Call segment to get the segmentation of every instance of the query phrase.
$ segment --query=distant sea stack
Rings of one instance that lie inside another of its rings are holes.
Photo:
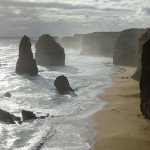
[[[83,36],[82,49],[81,54],[86,55],[105,56],[103,57],[112,57],[113,53],[114,46],[119,35],[119,32],[93,32],[95,33],[86,34]]]
[[[38,72],[38,70],[35,59],[33,59],[33,54],[31,49],[31,45],[30,38],[24,35],[22,39],[21,40],[19,47],[19,57],[16,65],[16,69],[15,72],[19,74],[25,74],[36,75]]]
[[[140,106],[141,110],[142,113],[145,118],[150,119],[150,40],[148,40],[143,46],[142,50],[141,65],[142,66],[141,70],[140,87],[141,95],[140,93],[141,98],[141,102]]]
[[[67,36],[62,38],[60,42],[64,48],[70,49],[81,50],[82,48],[82,43],[83,35],[81,34],[77,34],[73,36]]]
[[[139,42],[138,57],[138,66],[136,71],[133,75],[132,78],[139,81],[140,80],[141,70],[141,58],[143,45],[149,40],[150,40],[150,29],[146,29],[148,30],[140,37]]]
[[[62,48],[60,44],[56,42],[54,37],[53,37],[48,34],[43,34],[39,39],[36,44],[35,46],[36,50],[35,57],[37,61],[38,64],[43,66],[56,65],[65,65],[65,55],[64,48]]]
[[[119,36],[117,40],[116,41],[115,48],[114,46],[113,59],[113,63],[117,65],[128,66],[137,67],[138,63],[138,51],[139,43],[139,39],[144,33],[145,31],[146,33],[146,29],[129,29],[122,31]]]

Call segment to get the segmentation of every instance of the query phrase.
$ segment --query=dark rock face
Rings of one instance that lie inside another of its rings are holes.
[[[138,66],[136,71],[133,75],[132,78],[139,81],[140,80],[141,72],[141,58],[143,45],[149,40],[150,40],[150,29],[146,29],[148,30],[140,37],[139,42],[138,57]]]
[[[33,55],[31,49],[31,45],[30,38],[26,36],[24,36],[21,40],[19,47],[19,58],[16,65],[16,70],[15,72],[19,74],[25,74],[36,75],[38,72],[38,70],[35,59],[33,59]]]
[[[1,121],[7,124],[15,124],[15,122],[16,120],[19,124],[21,122],[21,118],[10,113],[1,109],[0,110],[0,121]]]
[[[41,36],[37,42],[35,46],[36,50],[35,58],[36,58],[38,64],[41,65],[47,66],[52,65],[65,65],[65,54],[64,50],[59,43],[57,43],[53,37],[47,34],[45,34]]]
[[[148,40],[143,46],[142,51],[143,51],[141,59],[141,63],[142,67],[141,72],[140,84],[141,98],[141,102],[140,106],[141,110],[142,113],[145,118],[150,119],[150,40]]]
[[[82,49],[81,54],[88,55],[102,56],[107,57],[112,57],[115,43],[117,38],[118,38],[119,34],[119,32],[96,32],[92,33],[83,35]]]
[[[32,120],[33,119],[37,119],[36,115],[32,112],[30,111],[22,110],[21,114],[22,112],[23,121]]]
[[[140,81],[141,71],[142,70],[138,68],[134,74],[132,75],[132,79],[139,81]]]
[[[54,84],[59,93],[64,94],[71,93],[69,92],[73,92],[75,91],[71,88],[68,80],[67,77],[63,76],[59,76],[59,78],[58,76],[54,82]]]
[[[139,43],[139,39],[143,34],[146,30],[147,29],[129,29],[122,31],[119,36],[117,40],[116,41],[115,48],[114,46],[113,59],[113,63],[117,65],[126,66],[128,66],[137,67],[138,63],[138,51]]]

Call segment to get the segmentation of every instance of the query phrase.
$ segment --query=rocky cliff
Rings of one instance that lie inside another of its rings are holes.
[[[68,49],[72,49],[81,50],[82,48],[82,41],[83,35],[81,34],[77,34],[72,37],[70,36],[66,37],[63,37],[60,42],[63,47]]]
[[[146,29],[148,30],[140,37],[139,41],[138,56],[138,66],[136,71],[133,75],[132,78],[139,81],[140,80],[141,70],[141,58],[143,45],[149,40],[150,40],[150,29]]]
[[[117,38],[119,36],[119,32],[95,32],[93,33],[87,34],[83,36],[82,49],[82,50],[81,54],[101,56],[112,57],[113,53],[113,49]]]
[[[56,42],[55,38],[47,34],[45,34],[41,36],[37,42],[35,46],[36,50],[35,57],[37,61],[38,64],[41,65],[47,66],[52,65],[65,65],[65,54],[64,50],[59,43]]]
[[[136,67],[138,64],[138,55],[139,43],[139,39],[146,30],[147,29],[128,29],[123,31],[122,31],[116,41],[115,48],[114,46],[113,59],[113,63],[117,65],[128,66],[132,66]]]
[[[20,74],[27,73],[25,74],[36,75],[38,72],[38,70],[35,59],[33,59],[33,53],[32,55],[31,45],[30,38],[26,36],[22,36],[24,37],[22,38],[19,46],[19,58],[16,65],[16,69],[15,72]]]
[[[140,83],[141,99],[141,103],[140,105],[141,111],[145,118],[150,119],[150,40],[149,40],[143,45],[142,49],[141,66],[142,66],[141,71]]]

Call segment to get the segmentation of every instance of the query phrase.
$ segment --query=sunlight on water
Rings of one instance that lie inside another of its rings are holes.
[[[0,47],[0,69],[1,73],[0,80],[0,108],[19,116],[22,109],[30,110],[36,112],[40,115],[49,113],[51,116],[44,120],[37,120],[30,122],[24,123],[21,125],[8,125],[0,124],[0,134],[1,132],[0,145],[1,149],[14,149],[25,150],[29,149],[60,150],[86,150],[90,147],[87,142],[88,138],[80,135],[84,132],[87,132],[88,124],[87,119],[90,114],[103,107],[106,103],[100,100],[95,96],[99,93],[102,92],[105,87],[111,84],[111,76],[120,72],[120,68],[115,68],[112,64],[112,59],[98,57],[80,56],[78,51],[72,50],[66,51],[66,66],[62,67],[44,67],[38,66],[39,70],[39,75],[35,77],[31,77],[27,75],[20,76],[14,73],[15,71],[15,67],[18,55],[18,48],[19,40],[2,40]],[[61,95],[57,93],[53,84],[55,78],[60,75],[67,75],[72,87],[80,89],[73,95]],[[7,98],[2,95],[8,91],[12,94],[12,98]],[[54,115],[54,118],[50,117]]]

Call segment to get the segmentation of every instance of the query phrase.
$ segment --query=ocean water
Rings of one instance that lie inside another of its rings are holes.
[[[43,120],[37,120],[26,122],[21,125],[17,124],[13,125],[7,125],[0,122],[0,150],[75,150],[88,150],[90,147],[94,133],[89,122],[89,116],[93,113],[102,108],[106,103],[106,102],[97,98],[97,94],[104,91],[104,88],[111,85],[112,83],[111,77],[115,74],[119,74],[122,70],[112,65],[112,59],[108,58],[87,56],[81,56],[79,51],[75,50],[66,50],[66,66],[62,67],[44,67],[38,66],[39,70],[39,76],[33,77],[26,75],[17,75],[15,72],[15,67],[18,56],[19,39],[0,39],[0,109],[2,109],[19,116],[22,109],[33,111],[40,115],[50,114],[50,116]],[[64,75],[68,77],[72,88],[78,88],[78,91],[71,95],[60,95],[56,90],[53,84],[55,78],[60,75]],[[2,95],[8,91],[12,94],[12,98],[7,98]],[[33,43],[33,52],[35,47]]]

